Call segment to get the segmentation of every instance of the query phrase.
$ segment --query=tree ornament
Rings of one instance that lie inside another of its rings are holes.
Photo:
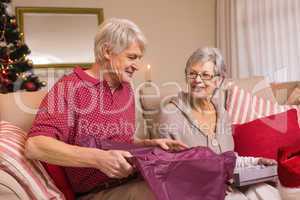
[[[7,43],[5,41],[1,41],[0,44],[0,48],[8,46],[7,45]]]
[[[13,17],[10,19],[10,23],[14,25],[18,24],[17,23],[16,19],[17,18]]]
[[[32,82],[26,82],[24,85],[24,89],[28,91],[36,91],[38,89],[36,85]]]

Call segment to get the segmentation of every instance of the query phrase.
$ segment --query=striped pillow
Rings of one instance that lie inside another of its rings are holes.
[[[232,124],[241,124],[255,120],[255,119],[265,117],[273,114],[277,114],[288,110],[294,108],[297,110],[299,123],[300,125],[300,106],[294,105],[279,105],[278,103],[274,103],[269,100],[260,97],[254,96],[249,92],[242,89],[235,85],[232,90],[231,95],[228,99],[227,106],[227,110],[232,120]]]
[[[15,178],[20,185],[26,192],[30,199],[35,200],[46,200],[51,199],[60,200],[65,199],[63,195],[57,188],[54,184],[52,180],[48,175],[39,161],[29,160],[24,155],[24,147],[27,136],[26,137],[26,132],[8,122],[0,121],[0,170],[3,170]]]

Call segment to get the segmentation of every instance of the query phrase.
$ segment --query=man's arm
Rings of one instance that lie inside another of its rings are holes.
[[[68,144],[53,138],[45,136],[34,136],[36,137],[31,137],[26,141],[25,148],[25,155],[30,159],[40,160],[49,163],[62,166],[85,167],[96,167],[95,160],[95,154],[103,154],[103,151],[98,149],[81,147]]]
[[[101,171],[111,178],[122,178],[126,177],[132,173],[132,166],[127,162],[126,157],[131,157],[131,153],[124,151],[120,151],[114,150],[106,151],[94,148],[81,147],[73,145],[67,144],[54,138],[49,137],[45,136],[37,136],[28,138],[25,145],[25,154],[29,159],[33,159],[43,161],[48,163],[62,166],[77,167],[86,167],[99,169]]]

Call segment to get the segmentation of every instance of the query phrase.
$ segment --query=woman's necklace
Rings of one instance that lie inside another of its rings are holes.
[[[209,104],[208,105],[208,109],[193,108],[192,113],[196,119],[199,128],[205,135],[211,139],[215,138],[216,126],[216,112],[213,105]]]
[[[205,136],[206,136],[207,141],[207,145],[209,148],[209,141],[213,147],[218,147],[220,152],[222,152],[222,149],[220,144],[218,140],[217,139],[217,125],[218,115],[217,110],[215,106],[212,102],[211,99],[206,99],[208,100],[201,105],[206,105],[206,108],[209,108],[204,110],[200,108],[201,103],[199,106],[198,106],[192,103],[195,103],[195,101],[190,102],[192,107],[192,114],[196,120],[196,124],[198,125],[193,125],[194,127],[198,129],[199,132]],[[204,131],[201,129],[201,125],[203,121],[203,118],[205,118],[203,114],[202,115],[200,114],[204,111],[209,111],[212,116],[208,116],[208,121],[209,127],[211,127],[208,132]]]

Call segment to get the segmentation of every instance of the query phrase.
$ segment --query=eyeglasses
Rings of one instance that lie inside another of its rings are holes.
[[[212,80],[215,77],[219,76],[219,74],[213,74],[213,75],[206,72],[202,72],[196,73],[197,72],[192,72],[188,74],[187,77],[192,80],[196,80],[199,75],[201,79],[201,80],[206,81]]]

